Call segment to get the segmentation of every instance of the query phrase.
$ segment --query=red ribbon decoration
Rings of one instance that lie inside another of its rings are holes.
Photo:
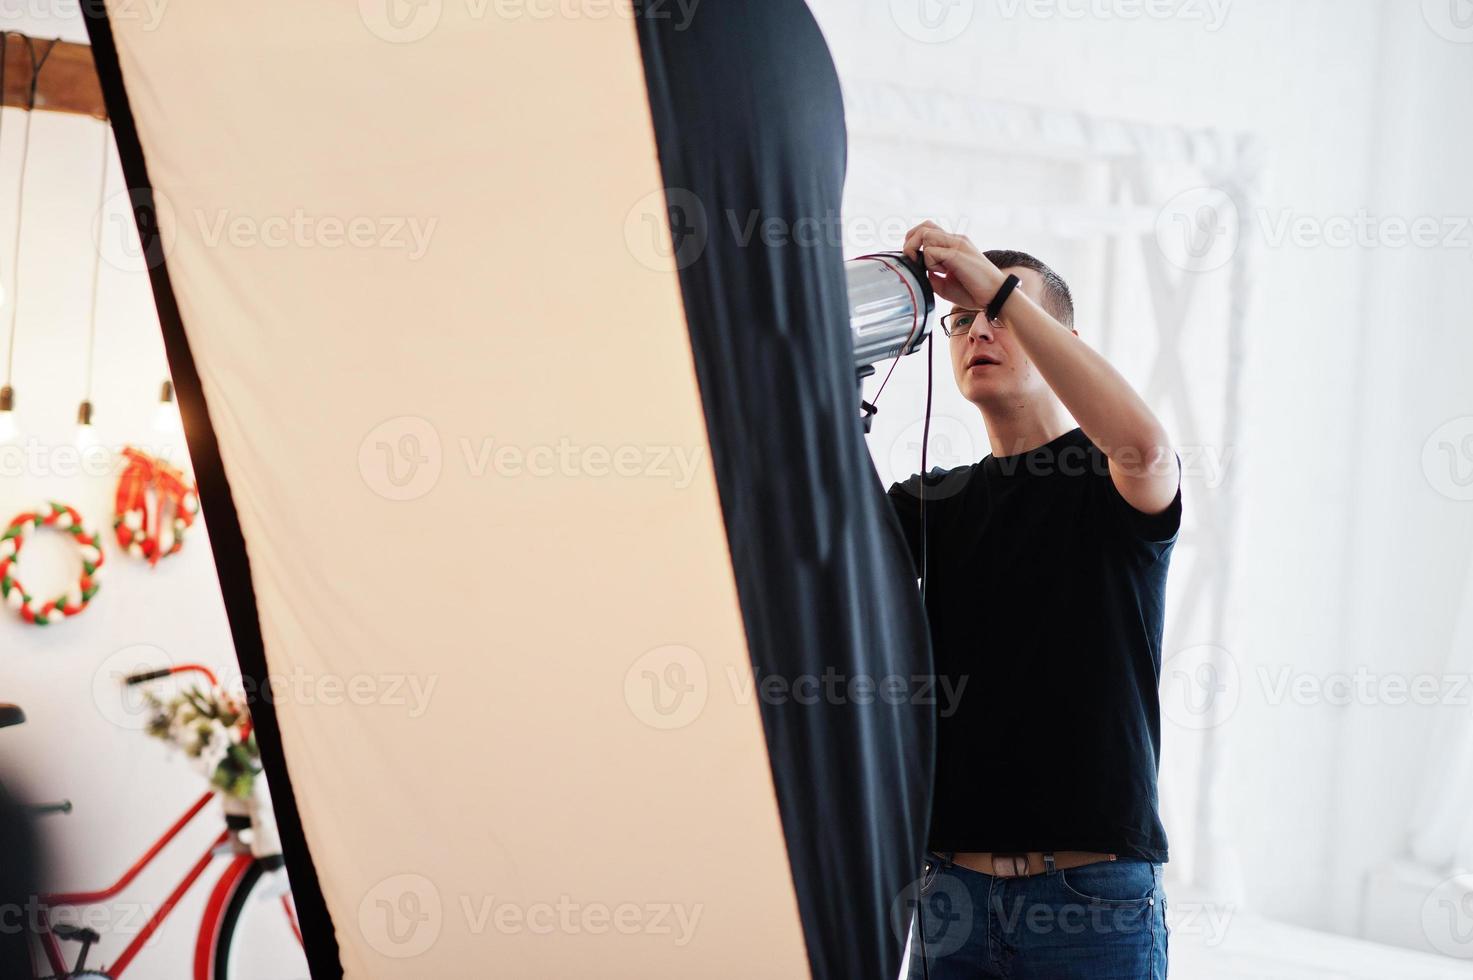
[[[136,544],[151,566],[155,566],[160,558],[178,552],[182,546],[182,531],[192,525],[198,512],[197,494],[194,486],[179,469],[136,448],[128,447],[122,451],[128,462],[121,475],[116,493],[114,526],[119,545],[127,552]],[[160,528],[170,516],[175,521],[175,531],[172,543],[166,550],[160,546]],[[140,514],[140,526],[136,529],[127,526],[126,516],[135,511]],[[151,520],[148,498],[149,491],[153,491],[155,504]]]

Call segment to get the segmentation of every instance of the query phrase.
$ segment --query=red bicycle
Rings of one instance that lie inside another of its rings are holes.
[[[306,980],[310,976],[302,948],[302,939],[282,858],[268,842],[276,840],[269,805],[257,806],[252,813],[224,813],[226,827],[157,909],[116,959],[104,969],[87,969],[89,950],[102,939],[98,931],[54,921],[57,908],[98,905],[116,898],[188,826],[205,811],[217,795],[213,790],[204,794],[110,887],[96,891],[40,895],[31,926],[50,973],[39,972],[33,947],[31,969],[33,980],[118,979],[184,896],[212,865],[224,860],[223,870],[208,898],[195,944],[193,980]],[[214,672],[197,664],[131,674],[123,683],[137,685],[188,672],[198,672],[218,687]],[[25,721],[20,708],[0,705],[0,728]],[[80,943],[74,964],[67,967],[61,943]],[[37,813],[69,813],[70,803],[32,808]],[[250,732],[248,719],[242,724],[242,739]]]

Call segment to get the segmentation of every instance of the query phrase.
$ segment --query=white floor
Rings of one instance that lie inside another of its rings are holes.
[[[1189,922],[1178,922],[1173,929],[1170,947],[1171,980],[1378,980],[1469,980],[1473,975],[1473,962],[1461,960],[1319,932],[1240,914],[1232,919],[1230,927],[1215,934],[1209,927],[1195,927]]]

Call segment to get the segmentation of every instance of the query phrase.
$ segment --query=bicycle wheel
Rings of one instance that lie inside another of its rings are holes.
[[[311,980],[285,868],[281,858],[257,859],[238,857],[226,870],[209,902],[196,953],[196,980]],[[212,911],[218,917],[211,923]]]

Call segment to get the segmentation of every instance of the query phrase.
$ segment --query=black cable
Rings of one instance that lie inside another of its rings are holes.
[[[927,453],[932,407],[934,368],[933,348],[934,344],[934,333],[928,333],[926,340],[927,346],[927,385],[921,456],[921,469],[919,489],[920,509],[920,535],[921,565],[920,590],[924,612],[927,592],[928,570],[928,550],[927,541],[928,525],[925,501],[925,485],[927,473]],[[924,869],[922,883],[917,903],[917,930],[920,942],[920,953],[923,970],[923,980],[929,980],[929,965],[927,955],[923,908],[926,888]]]
[[[924,903],[924,884],[917,902],[917,921],[918,927],[917,931],[920,942],[920,954],[923,970],[923,980],[929,980],[929,966],[927,957],[923,909]]]
[[[919,494],[920,500],[921,571],[920,590],[924,608],[927,591],[928,553],[927,530],[927,514],[925,492],[927,473],[927,453],[931,418],[934,370],[933,347],[934,333],[927,333],[927,378],[926,401],[921,452],[921,470]]]
[[[32,76],[28,104],[28,111],[34,111],[40,71],[59,42],[59,39],[52,39],[38,61],[36,57],[33,39],[25,35],[24,39],[26,43],[32,67]]]
[[[877,405],[878,401],[900,361],[906,353],[910,352],[911,338],[915,336],[917,330],[923,327],[927,318],[927,311],[923,309],[923,305],[903,276],[899,276],[911,297],[912,303],[919,314],[915,319],[911,328],[897,355],[892,362],[877,391],[869,405],[871,415],[877,413]],[[861,256],[858,258],[873,258],[877,256]],[[926,336],[929,343],[930,334]]]

